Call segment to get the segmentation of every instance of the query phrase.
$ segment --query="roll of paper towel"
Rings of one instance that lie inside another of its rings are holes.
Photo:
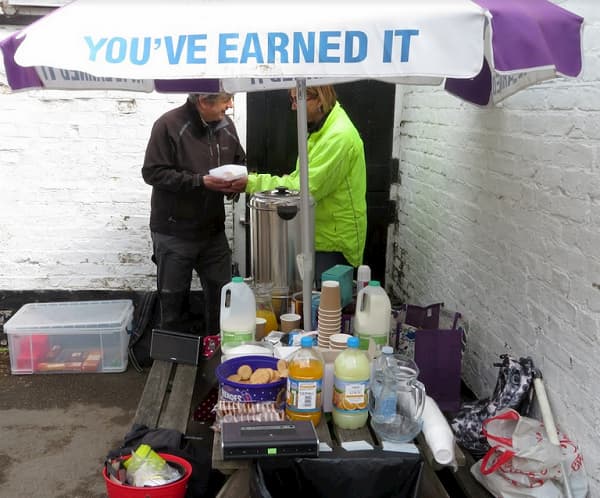
[[[422,431],[429,447],[435,459],[439,464],[448,465],[452,463],[455,459],[454,448],[454,435],[445,417],[434,400],[430,396],[426,396],[425,404],[422,417],[423,421]]]

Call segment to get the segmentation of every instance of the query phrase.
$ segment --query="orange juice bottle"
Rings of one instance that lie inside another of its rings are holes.
[[[322,408],[322,384],[324,372],[324,362],[320,353],[312,347],[313,338],[305,335],[301,340],[301,349],[295,352],[288,361],[288,372],[285,415],[292,420],[310,420],[315,427],[320,423]]]

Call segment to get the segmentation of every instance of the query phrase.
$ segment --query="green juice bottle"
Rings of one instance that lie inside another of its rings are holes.
[[[348,342],[348,349],[344,350],[336,359],[334,363],[334,381],[332,407],[332,416],[335,425],[343,429],[357,429],[365,426],[368,416],[368,404],[370,372],[370,363],[364,351],[358,349],[359,341],[358,337],[349,337]]]

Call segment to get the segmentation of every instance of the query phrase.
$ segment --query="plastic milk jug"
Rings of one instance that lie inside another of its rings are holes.
[[[391,302],[386,292],[380,285],[379,281],[371,280],[367,286],[359,292],[357,298],[355,315],[353,324],[354,330],[354,335],[358,337],[360,341],[359,347],[364,350],[368,350],[369,340],[372,337],[376,344],[382,346],[387,345],[390,331],[391,311]]]
[[[366,423],[368,416],[370,365],[366,354],[358,348],[359,339],[351,336],[348,340],[348,348],[338,355],[334,363],[334,381],[332,407],[332,415],[334,424],[343,429],[357,429],[363,427]]]
[[[301,340],[301,349],[295,352],[288,361],[288,374],[285,411],[288,418],[292,420],[310,420],[315,427],[320,423],[322,408],[322,388],[324,372],[324,361],[320,352],[313,348],[313,338],[305,335]]]
[[[254,341],[256,325],[256,303],[254,294],[252,290],[244,281],[242,277],[233,277],[232,281],[223,287],[221,293],[220,316],[220,325],[221,343],[223,350],[238,345]]]

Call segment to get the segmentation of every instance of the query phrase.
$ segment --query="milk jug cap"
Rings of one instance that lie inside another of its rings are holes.
[[[243,277],[239,276],[236,276],[232,278],[232,282],[238,283],[242,283],[244,281]]]
[[[374,287],[380,287],[380,282],[376,280],[371,280],[368,285]]]
[[[347,344],[348,348],[358,348],[359,346],[359,338],[353,336],[348,339]]]
[[[385,354],[393,354],[394,352],[393,348],[390,346],[383,346],[381,350],[382,353]]]

